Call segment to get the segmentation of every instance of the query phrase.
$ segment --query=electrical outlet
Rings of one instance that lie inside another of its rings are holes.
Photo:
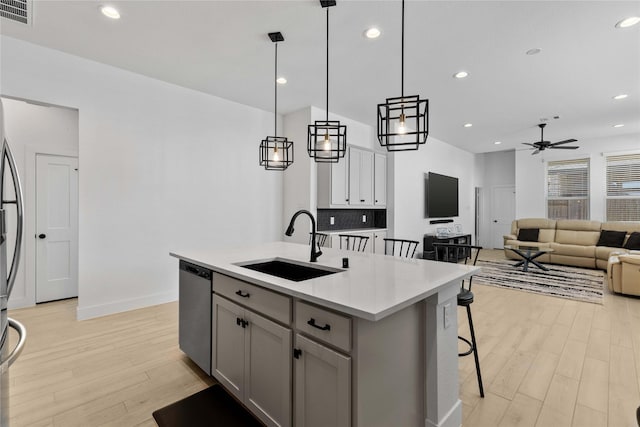
[[[362,218],[362,222],[365,223],[366,223],[366,215],[363,215]]]
[[[330,225],[334,225],[335,223],[335,217],[331,216],[330,219]]]
[[[448,303],[443,306],[443,316],[444,329],[450,328],[449,327],[451,323],[451,303]]]

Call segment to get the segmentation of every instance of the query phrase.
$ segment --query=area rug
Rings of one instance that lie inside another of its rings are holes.
[[[603,300],[605,276],[603,271],[599,270],[544,264],[550,271],[544,271],[530,264],[528,272],[522,271],[522,267],[514,267],[516,260],[479,261],[476,266],[482,267],[482,271],[473,277],[473,284],[481,284],[513,289],[587,302],[603,304]]]
[[[212,386],[184,399],[153,412],[153,416],[159,427],[263,427],[262,423],[257,420],[218,384]]]

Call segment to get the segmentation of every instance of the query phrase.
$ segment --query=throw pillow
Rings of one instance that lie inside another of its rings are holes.
[[[640,232],[632,232],[624,246],[625,249],[634,250],[640,250]]]
[[[622,231],[616,231],[602,230],[598,241],[596,246],[617,247],[619,248],[622,247],[624,240],[626,236],[626,232]]]
[[[534,228],[532,229],[521,229],[519,230],[517,238],[519,241],[536,242],[538,241],[539,232],[539,228]]]

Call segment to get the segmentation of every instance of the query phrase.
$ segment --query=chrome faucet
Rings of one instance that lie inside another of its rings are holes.
[[[308,215],[311,221],[312,228],[311,249],[310,262],[316,262],[318,257],[323,253],[319,250],[316,251],[316,224],[315,219],[312,213],[307,210],[298,210],[293,216],[285,233],[288,236],[292,236],[294,229],[293,225],[296,219],[300,214],[304,214]]]

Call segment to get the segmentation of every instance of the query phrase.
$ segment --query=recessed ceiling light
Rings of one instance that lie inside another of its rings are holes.
[[[372,28],[367,29],[364,34],[367,38],[372,39],[374,39],[380,36],[381,33],[379,29],[374,27],[370,27]]]
[[[629,17],[622,20],[616,23],[615,26],[617,28],[627,28],[637,24],[640,22],[640,17],[634,16],[633,17]]]
[[[533,48],[526,51],[527,56],[528,55],[534,55],[540,53],[542,49],[540,48]]]
[[[499,141],[495,141],[494,143],[495,145],[499,145],[503,142]]]
[[[468,128],[473,126],[472,123],[467,123],[463,125],[465,126],[463,127]]]
[[[99,8],[103,15],[104,15],[109,18],[114,19],[120,19],[120,14],[119,12],[115,7],[103,5]]]
[[[455,78],[460,79],[464,78],[468,76],[468,73],[465,71],[460,71],[454,74],[454,76]]]
[[[613,97],[614,100],[619,100],[627,98],[629,96],[626,94],[620,94]]]
[[[276,81],[277,83],[282,85],[287,83],[287,79],[284,77],[280,77],[276,79]]]
[[[615,128],[619,128],[624,127],[624,124],[616,124],[612,126]]]

